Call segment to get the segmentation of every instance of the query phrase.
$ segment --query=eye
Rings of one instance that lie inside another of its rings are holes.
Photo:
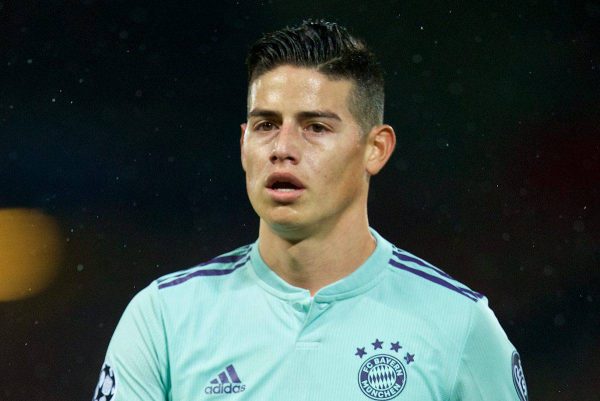
[[[271,122],[267,121],[263,121],[255,125],[254,128],[255,131],[270,131],[276,128],[275,124],[274,124]]]
[[[330,131],[329,128],[322,124],[318,123],[313,123],[308,125],[305,129],[307,131],[318,134],[323,133]]]

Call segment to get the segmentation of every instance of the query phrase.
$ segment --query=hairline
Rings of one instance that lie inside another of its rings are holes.
[[[291,66],[297,68],[301,68],[314,71],[321,74],[331,81],[336,81],[345,80],[351,83],[351,88],[346,101],[348,109],[359,127],[361,131],[359,137],[366,138],[371,129],[375,126],[383,123],[382,118],[378,116],[377,121],[366,121],[370,119],[366,116],[361,116],[368,113],[364,112],[365,105],[361,104],[365,101],[362,97],[367,97],[366,90],[359,82],[359,81],[351,76],[346,76],[342,74],[326,73],[323,69],[324,64],[314,66],[297,64],[289,62],[285,62],[272,66],[271,68],[262,70],[259,74],[253,74],[248,84],[247,105],[247,109],[249,105],[250,88],[254,82],[262,76],[282,66]]]

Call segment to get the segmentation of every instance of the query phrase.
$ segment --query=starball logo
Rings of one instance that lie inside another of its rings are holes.
[[[207,394],[230,394],[243,392],[246,388],[240,379],[233,365],[228,365],[225,370],[219,373],[216,378],[210,381],[210,384],[205,387],[204,392]]]
[[[511,360],[512,368],[513,382],[515,386],[516,391],[521,401],[528,401],[528,395],[527,388],[523,371],[521,364],[520,356],[516,350],[513,351]]]

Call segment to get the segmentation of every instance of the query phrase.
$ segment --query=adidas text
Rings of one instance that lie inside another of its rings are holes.
[[[228,383],[230,384],[218,384],[213,386],[209,386],[205,387],[205,394],[237,393],[245,391],[246,386],[242,384],[234,384]]]

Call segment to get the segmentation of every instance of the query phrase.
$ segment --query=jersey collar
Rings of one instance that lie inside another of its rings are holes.
[[[357,269],[349,275],[320,289],[314,296],[316,302],[330,302],[356,296],[370,289],[383,277],[382,273],[385,269],[392,255],[392,245],[377,233],[374,229],[370,228],[370,232],[376,240],[376,248],[366,261]],[[259,254],[258,239],[253,245],[250,254],[251,269],[260,286],[277,297],[289,300],[298,300],[310,298],[310,294],[308,290],[294,286],[288,283],[270,269]]]

